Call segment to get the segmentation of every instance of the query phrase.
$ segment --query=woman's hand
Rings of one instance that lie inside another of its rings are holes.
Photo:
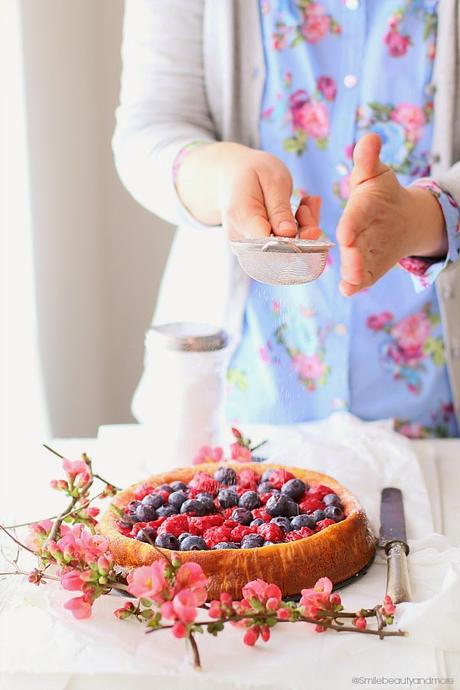
[[[341,257],[341,278],[340,289],[343,295],[350,296],[374,283],[403,258],[410,256],[429,257],[442,257],[447,251],[447,237],[443,215],[440,206],[429,191],[417,187],[405,188],[401,186],[392,170],[379,160],[381,144],[380,139],[376,134],[367,134],[357,144],[354,151],[354,166],[351,178],[351,193],[337,229],[337,240],[339,244]]]
[[[195,147],[182,161],[176,180],[177,189],[184,204],[199,221],[212,225],[222,224],[230,239],[254,238],[268,236],[272,233],[279,236],[292,237],[296,235],[298,222],[301,238],[316,239],[320,234],[319,223],[320,197],[303,197],[294,217],[291,207],[292,178],[288,168],[274,155],[229,142],[223,142]]]

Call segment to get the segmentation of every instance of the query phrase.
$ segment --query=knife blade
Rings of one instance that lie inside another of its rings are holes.
[[[387,582],[386,593],[390,596],[395,604],[412,599],[407,560],[409,549],[407,541],[402,493],[398,488],[387,487],[382,490],[380,515],[381,521],[379,546],[384,549],[387,561]]]

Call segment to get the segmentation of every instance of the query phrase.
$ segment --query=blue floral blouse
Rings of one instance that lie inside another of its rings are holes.
[[[383,141],[382,160],[393,168],[402,184],[421,183],[438,196],[445,218],[449,241],[448,255],[443,263],[406,259],[370,288],[349,299],[339,295],[339,252],[335,247],[325,271],[319,280],[302,286],[274,287],[252,282],[245,313],[242,339],[228,369],[228,418],[242,422],[291,423],[322,418],[337,410],[348,410],[366,420],[394,417],[397,429],[411,437],[458,436],[446,366],[439,308],[433,283],[448,261],[458,261],[460,248],[460,212],[453,199],[430,180],[434,85],[432,79],[436,46],[437,2],[432,0],[260,0],[267,74],[260,123],[261,147],[283,159],[294,178],[294,203],[306,192],[322,196],[322,228],[332,240],[348,194],[354,142],[365,132],[376,131]]]

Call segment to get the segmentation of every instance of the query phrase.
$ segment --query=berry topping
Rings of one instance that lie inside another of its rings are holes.
[[[241,548],[244,549],[254,548],[258,548],[264,545],[264,539],[261,535],[257,534],[249,534],[243,538],[241,544]]]
[[[190,532],[184,532],[178,537],[179,545],[180,545],[184,539],[190,536],[192,536]]]
[[[195,534],[203,534],[208,528],[220,526],[224,523],[224,516],[220,514],[216,514],[214,515],[208,515],[201,517],[191,517],[188,519],[189,525],[189,529]]]
[[[202,503],[206,510],[206,513],[210,514],[215,512],[216,510],[213,497],[212,495],[206,492],[202,492],[197,494],[196,498]]]
[[[272,516],[263,508],[258,508],[260,509],[253,509],[252,514],[255,519],[258,518],[262,519],[265,523],[270,521]]]
[[[170,505],[165,505],[160,507],[157,511],[157,515],[163,517],[169,517],[169,516],[177,514],[178,511],[172,506]]]
[[[263,520],[259,518],[253,519],[249,526],[254,527],[256,527],[262,524],[265,524]],[[277,519],[279,518],[274,518]]]
[[[188,536],[180,541],[180,551],[204,550],[208,548],[205,541],[202,537],[193,535],[194,536]]]
[[[337,495],[333,493],[328,493],[330,494],[326,494],[323,498],[323,502],[326,506],[330,505],[334,505],[341,506],[340,499]]]
[[[230,488],[226,489],[221,489],[218,494],[218,502],[222,508],[229,508],[238,505],[239,501],[239,497],[235,490]]]
[[[324,519],[320,521],[319,520],[316,526],[316,531],[320,531],[335,523],[334,520],[328,519]]]
[[[273,517],[280,516],[285,516],[289,515],[291,508],[291,499],[290,499],[282,493],[271,496],[267,502],[265,507],[268,514]]]
[[[138,521],[142,521],[147,522],[151,520],[155,520],[157,516],[155,509],[142,503],[138,505],[135,511],[135,516]]]
[[[324,511],[322,510],[315,510],[312,514],[311,512],[311,516],[315,523],[325,519]]]
[[[178,538],[183,533],[189,531],[189,518],[185,515],[174,515],[169,517],[162,523],[158,529],[158,534],[168,533]]]
[[[230,549],[239,549],[239,545],[233,542],[219,542],[219,543],[213,546],[213,550]]]
[[[284,484],[288,481],[295,478],[293,474],[287,470],[281,469],[272,471],[270,475],[270,480],[269,478],[270,483],[273,487],[277,489],[281,489]]]
[[[156,533],[154,529],[150,527],[146,526],[139,530],[135,537],[139,541],[152,544],[155,543]]]
[[[184,482],[180,481],[173,481],[175,482],[171,482],[170,486],[173,491],[173,492],[178,491],[185,491],[187,490],[187,486]]]
[[[276,525],[282,529],[285,533],[291,531],[292,527],[291,528],[291,523],[288,517],[282,516],[278,516],[273,518],[270,522]]]
[[[245,491],[240,497],[239,502],[239,506],[248,510],[252,510],[260,506],[260,499],[256,491]]]
[[[269,469],[267,470],[265,470],[261,477],[261,482],[268,482],[272,473],[275,470]]]
[[[284,532],[281,527],[271,522],[262,525],[257,528],[258,534],[262,536],[266,541],[270,541],[276,543],[283,541],[284,537]]]
[[[285,484],[282,485],[281,490],[282,493],[285,494],[294,500],[300,498],[305,492],[306,487],[304,482],[301,479],[296,478],[288,480]]]
[[[163,504],[163,499],[161,495],[157,493],[152,493],[147,495],[142,499],[142,503],[154,509],[160,508]]]
[[[300,515],[296,516],[291,519],[291,530],[298,530],[304,527],[307,527],[312,530],[315,528],[316,523],[312,516],[305,514]]]
[[[205,492],[215,496],[221,487],[219,482],[215,481],[212,476],[208,474],[203,472],[198,472],[189,484],[189,487],[197,494],[201,492]]]
[[[259,481],[259,475],[254,470],[246,469],[239,472],[238,477],[238,481],[239,485],[243,487],[252,489],[256,487]]]
[[[272,492],[274,487],[273,487],[271,483],[267,482],[261,482],[258,487],[258,493],[261,494],[271,493]]]
[[[155,545],[159,547],[174,550],[178,550],[179,546],[178,539],[174,535],[166,533],[162,533],[157,536],[155,541]]]
[[[303,538],[307,537],[315,533],[311,529],[305,526],[298,530],[294,530],[290,532],[286,535],[286,541],[296,541]]]
[[[245,526],[240,524],[236,528],[232,529],[230,537],[233,542],[241,542],[243,538],[250,534],[256,534],[256,527]]]
[[[221,467],[214,473],[214,479],[222,484],[229,485],[233,485],[237,483],[237,475],[234,469],[230,467]]]
[[[184,514],[187,514],[193,516],[202,516],[206,514],[206,509],[204,505],[200,501],[196,499],[188,499],[182,503],[180,511]]]
[[[253,518],[252,513],[248,509],[239,507],[232,512],[231,519],[243,525],[248,525],[252,522]]]
[[[180,510],[182,505],[187,499],[186,493],[182,490],[178,490],[171,493],[168,498],[168,503],[173,506],[176,510]]]
[[[232,530],[223,526],[218,527],[212,527],[208,529],[204,532],[203,537],[205,541],[208,548],[212,548],[218,543],[230,540]]]
[[[318,498],[308,496],[306,499],[299,504],[299,508],[301,513],[311,513],[317,510],[321,510],[324,506],[322,502]]]
[[[134,493],[135,499],[139,500],[139,501],[143,499],[146,495],[151,493],[153,489],[153,488],[150,484],[146,483],[142,483],[137,486],[135,491]]]
[[[324,513],[325,518],[333,520],[335,522],[341,521],[344,516],[342,509],[338,506],[334,505],[330,505],[325,508]]]
[[[172,493],[173,491],[172,487],[168,484],[164,483],[156,487],[159,492],[163,492]]]
[[[324,485],[318,485],[314,486],[311,486],[308,493],[311,496],[313,496],[321,500],[327,495],[332,493],[330,488]]]

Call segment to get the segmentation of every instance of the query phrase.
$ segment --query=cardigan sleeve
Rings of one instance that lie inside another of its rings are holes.
[[[195,141],[214,142],[217,137],[207,103],[204,79],[203,50],[203,0],[188,0],[186,12],[182,0],[126,0],[123,34],[122,59],[123,64],[120,102],[116,115],[116,126],[112,144],[117,171],[124,185],[138,202],[155,214],[174,224],[185,224],[202,227],[187,211],[178,197],[173,178],[174,164],[181,151]]]

